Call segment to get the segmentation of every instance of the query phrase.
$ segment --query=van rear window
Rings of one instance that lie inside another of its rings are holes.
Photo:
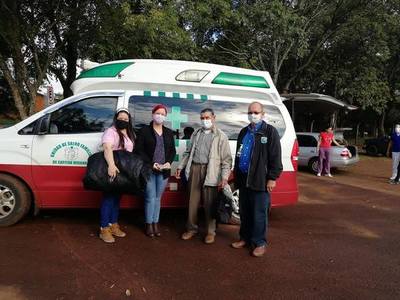
[[[168,109],[168,113],[166,126],[176,131],[180,138],[184,138],[184,132],[185,128],[190,128],[197,129],[200,125],[200,111],[205,108],[212,108],[216,115],[217,126],[228,136],[230,140],[236,140],[241,129],[249,124],[247,114],[248,104],[252,101],[246,102],[223,101],[213,100],[206,100],[186,99],[170,97],[150,96],[131,96],[129,100],[129,109],[133,118],[134,126],[138,131],[143,125],[151,123],[151,113],[152,107],[156,104],[164,104]],[[284,120],[279,108],[273,105],[265,105],[264,108],[266,112],[266,119],[267,123],[273,125],[278,131],[281,138],[286,128]]]

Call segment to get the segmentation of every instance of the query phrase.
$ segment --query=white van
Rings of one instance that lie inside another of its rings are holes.
[[[241,128],[247,125],[247,107],[250,102],[259,101],[265,105],[267,122],[277,129],[281,138],[282,152],[283,172],[272,195],[272,206],[282,206],[296,203],[298,196],[296,176],[298,149],[294,127],[268,72],[258,71],[204,63],[164,60],[125,60],[105,63],[83,72],[71,86],[75,95],[53,105],[10,127],[0,130],[0,227],[13,224],[20,220],[33,205],[35,210],[49,208],[94,208],[99,206],[101,193],[85,190],[82,183],[88,157],[101,149],[101,137],[104,130],[110,126],[116,109],[127,106],[131,112],[135,130],[151,121],[151,109],[154,104],[161,103],[169,108],[168,117],[166,125],[176,131],[177,162],[185,149],[188,140],[183,139],[183,131],[185,127],[197,128],[199,124],[199,113],[203,108],[212,107],[217,115],[217,125],[229,136],[233,156],[235,153],[236,139]],[[171,177],[162,201],[162,207],[181,207],[187,205],[187,195],[181,182]],[[121,207],[142,207],[142,199],[126,195],[122,198]],[[173,163],[173,171],[177,167],[177,163]]]

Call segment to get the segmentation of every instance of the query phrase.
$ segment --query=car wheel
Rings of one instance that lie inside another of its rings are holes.
[[[368,145],[366,148],[366,150],[367,154],[373,156],[377,156],[379,151],[378,152],[378,147],[375,145]]]
[[[28,212],[30,208],[31,202],[31,195],[27,187],[19,180],[9,175],[4,174],[0,174],[0,225],[1,227],[13,225],[23,218]]]
[[[317,174],[318,172],[318,157],[314,157],[310,159],[308,164],[308,168],[309,168],[311,172]]]

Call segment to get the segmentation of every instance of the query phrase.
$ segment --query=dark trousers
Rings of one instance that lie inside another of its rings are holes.
[[[117,223],[118,219],[120,205],[120,201],[121,195],[112,193],[108,193],[104,192],[102,200],[100,210],[100,227],[104,228],[109,226],[109,224],[112,224]]]
[[[256,191],[246,188],[239,188],[239,203],[241,223],[240,230],[240,238],[248,243],[257,247],[262,246],[267,244],[266,235],[267,232],[268,216],[267,210],[270,202],[270,196],[268,192],[262,192]]]

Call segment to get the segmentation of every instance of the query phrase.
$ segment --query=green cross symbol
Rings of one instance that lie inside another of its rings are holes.
[[[181,107],[177,106],[172,106],[172,111],[167,116],[167,121],[170,121],[172,125],[172,129],[177,130],[175,129],[180,129],[182,121],[183,122],[187,122],[188,120],[188,115],[186,114],[181,114]]]

